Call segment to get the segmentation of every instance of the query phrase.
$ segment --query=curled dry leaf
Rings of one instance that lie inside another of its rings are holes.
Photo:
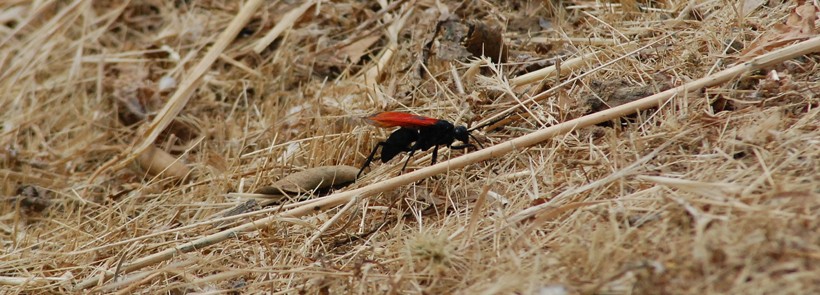
[[[172,177],[178,179],[184,179],[189,175],[190,171],[187,166],[176,158],[163,150],[154,146],[150,146],[146,151],[141,154],[137,159],[138,164],[151,175],[154,176],[162,174],[167,177]]]
[[[508,52],[507,47],[504,42],[502,34],[500,29],[491,27],[483,23],[477,22],[470,23],[470,30],[468,35],[464,42],[464,45],[469,52],[475,56],[484,56],[489,58],[495,63],[506,63],[508,56]]]
[[[434,53],[436,59],[448,61],[451,60],[462,60],[471,56],[476,57],[488,57],[495,63],[502,63],[507,61],[508,52],[507,47],[504,43],[502,32],[499,28],[492,27],[481,22],[473,21],[466,23],[452,19],[444,21],[438,23],[432,39],[427,45],[427,50]],[[429,53],[425,52],[424,59],[426,60]]]
[[[257,190],[256,193],[270,195],[283,195],[291,193],[299,194],[300,193],[308,193],[318,189],[321,190],[354,182],[359,169],[351,166],[340,165],[338,166],[324,166],[312,168],[299,172],[288,175],[269,186],[263,187]]]

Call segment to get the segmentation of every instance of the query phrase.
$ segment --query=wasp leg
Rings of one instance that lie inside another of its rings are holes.
[[[373,149],[360,170],[358,173],[356,178],[359,178],[362,173],[366,167],[367,168],[370,165],[378,149],[386,144],[385,142],[379,142]]]
[[[471,144],[467,143],[469,144],[465,144],[454,146],[450,146],[451,151],[452,150],[456,150],[467,149],[471,148],[475,149],[475,145]]]
[[[462,144],[464,145],[450,146],[450,149],[457,150],[471,148],[475,148],[475,145],[471,144]]]
[[[405,162],[402,168],[401,172],[403,172],[406,168],[406,167],[416,150],[417,149],[411,149],[409,152],[408,158]]]
[[[433,147],[432,160],[431,165],[432,165],[436,164],[437,160],[437,153],[439,146],[440,145],[436,145]]]

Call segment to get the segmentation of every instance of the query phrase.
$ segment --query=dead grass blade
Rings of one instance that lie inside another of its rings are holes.
[[[268,32],[264,37],[257,41],[252,50],[258,54],[265,50],[277,38],[286,30],[292,27],[297,20],[311,7],[318,4],[319,1],[313,0],[309,0],[285,14],[281,20],[277,23],[275,27]]]

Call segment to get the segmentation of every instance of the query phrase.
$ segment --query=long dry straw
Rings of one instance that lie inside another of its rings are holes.
[[[643,110],[661,105],[673,97],[679,94],[695,91],[729,81],[747,72],[771,66],[777,63],[807,54],[820,51],[820,36],[774,51],[717,73],[633,102],[558,124],[506,142],[421,169],[357,189],[331,195],[273,216],[247,223],[176,246],[122,265],[118,270],[123,274],[171,259],[177,255],[203,248],[234,237],[240,233],[270,226],[277,221],[287,217],[298,217],[328,209],[348,202],[355,197],[363,198],[394,189],[449,170],[456,169],[481,161],[493,158],[543,142],[555,136],[585,127],[615,119]],[[114,269],[110,269],[99,275],[88,278],[75,286],[75,290],[84,290],[114,276]]]

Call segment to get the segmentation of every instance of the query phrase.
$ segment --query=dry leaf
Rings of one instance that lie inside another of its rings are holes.
[[[815,22],[817,19],[817,9],[812,3],[807,1],[807,2],[795,8],[795,9],[788,17],[786,21],[786,25],[796,29],[798,29],[797,33],[810,34],[815,33]]]
[[[500,29],[491,27],[483,23],[477,21],[466,23],[456,20],[448,20],[438,23],[436,30],[437,30],[433,37],[438,44],[434,49],[436,58],[440,60],[459,60],[471,56],[479,57],[484,56],[490,58],[494,63],[506,62],[507,58],[507,49]]]
[[[492,28],[480,22],[475,22],[470,24],[470,33],[464,43],[467,51],[477,57],[484,56],[489,58],[495,63],[503,63],[507,61],[508,52],[507,47],[504,43],[503,36],[500,29],[496,28]]]
[[[168,177],[172,177],[178,179],[184,179],[189,175],[190,171],[184,163],[163,150],[152,145],[145,150],[137,159],[138,164],[151,175],[154,176],[161,174],[161,173]]]
[[[324,166],[312,168],[299,172],[288,175],[269,186],[258,189],[255,193],[271,195],[282,195],[290,193],[309,193],[318,189],[324,189],[349,183],[354,182],[359,169],[354,167],[343,165],[337,166]]]
[[[379,35],[373,35],[361,39],[340,49],[337,56],[342,59],[347,58],[349,59],[351,63],[355,64],[359,62],[362,56],[366,54],[371,46],[382,37]]]
[[[758,55],[786,45],[792,42],[803,40],[817,35],[818,33],[814,25],[817,18],[818,9],[811,2],[807,1],[794,9],[790,14],[784,24],[776,24],[772,26],[771,30],[767,32],[757,40],[747,47],[741,56],[740,61],[747,61]]]

